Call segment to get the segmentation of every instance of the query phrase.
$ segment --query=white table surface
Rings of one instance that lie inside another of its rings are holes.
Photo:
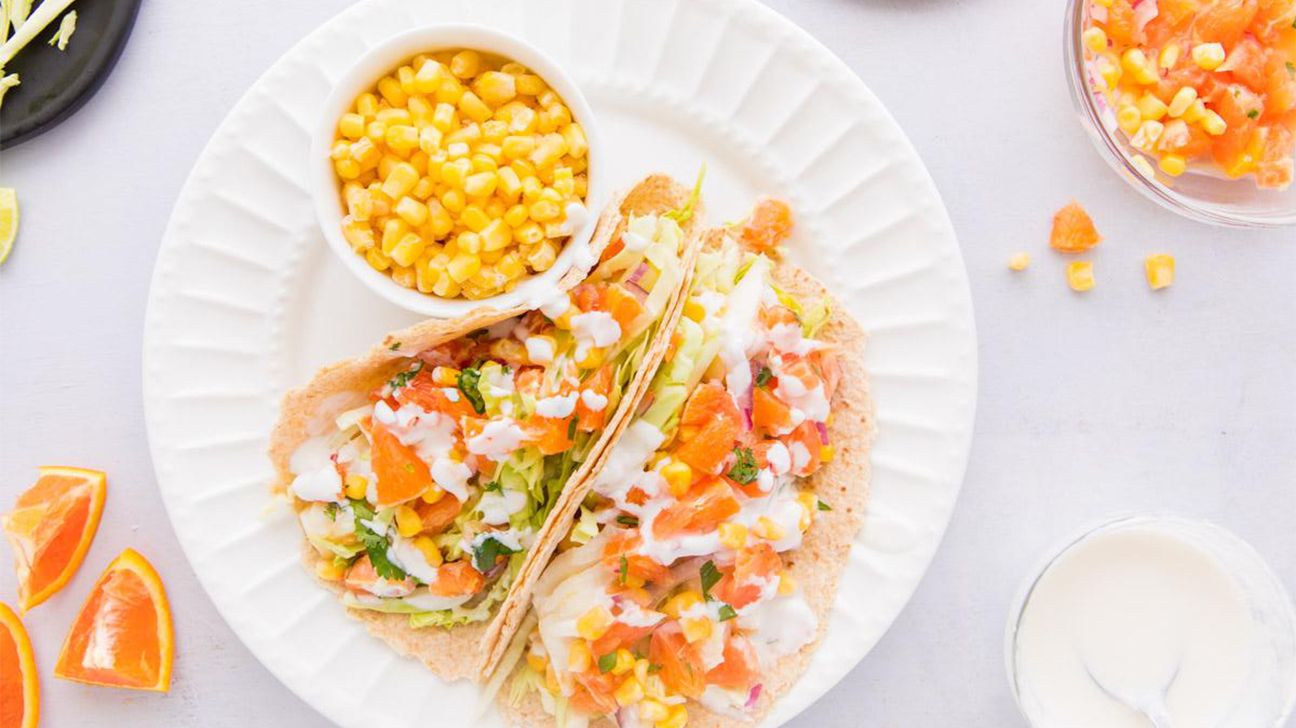
[[[905,612],[869,657],[795,726],[1022,726],[1003,675],[1003,626],[1015,590],[1046,549],[1088,522],[1125,511],[1164,510],[1211,518],[1247,538],[1296,589],[1296,393],[1291,382],[1296,363],[1296,232],[1223,231],[1180,219],[1133,194],[1099,159],[1074,118],[1061,71],[1061,0],[770,0],[845,59],[893,111],[930,168],[950,210],[969,267],[981,344],[981,394],[975,442],[961,502],[935,563]],[[65,463],[105,469],[112,493],[94,546],[71,586],[27,617],[42,676],[44,726],[312,726],[328,724],[263,669],[220,619],[177,547],[155,486],[142,417],[140,355],[144,310],[155,252],[179,188],[211,132],[251,82],[298,39],[348,4],[348,0],[147,1],[121,63],[97,97],[61,127],[0,157],[0,185],[19,189],[23,224],[17,248],[0,273],[0,507],[8,507],[43,463]],[[164,575],[176,619],[178,653],[173,691],[166,696],[93,688],[55,680],[50,674],[66,628],[101,569],[126,545],[142,550]],[[1050,214],[1073,196],[1086,203],[1107,239],[1095,256],[1099,286],[1081,297],[1066,290],[1062,261],[1045,249]],[[1174,288],[1152,294],[1141,281],[1144,254],[1174,252],[1180,268]],[[1005,259],[1016,250],[1032,251],[1036,262],[1026,274],[1010,274]],[[13,571],[0,566],[0,600],[15,600]]]

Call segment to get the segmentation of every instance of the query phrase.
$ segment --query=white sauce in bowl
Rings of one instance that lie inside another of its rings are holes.
[[[1170,519],[1130,519],[1105,526],[1080,539],[1052,561],[1031,588],[1011,636],[1009,660],[1022,709],[1037,728],[1148,728],[1148,720],[1113,697],[1158,696],[1166,686],[1166,706],[1174,728],[1256,728],[1276,726],[1289,706],[1296,677],[1296,647],[1289,599],[1253,550],[1222,530],[1206,524]]]

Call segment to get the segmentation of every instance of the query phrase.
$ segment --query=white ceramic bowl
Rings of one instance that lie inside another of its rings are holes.
[[[508,309],[520,306],[534,307],[551,295],[558,280],[576,264],[588,268],[594,261],[581,253],[586,250],[609,194],[605,188],[604,151],[591,108],[573,80],[551,59],[535,47],[515,37],[483,26],[464,24],[444,24],[418,28],[401,33],[369,49],[336,84],[323,107],[312,139],[310,164],[312,190],[318,222],[329,245],[345,266],[370,289],[402,308],[431,317],[444,318],[458,317],[478,308]],[[372,89],[378,80],[417,54],[463,48],[501,56],[525,65],[545,80],[571,110],[574,120],[582,125],[588,140],[588,187],[585,202],[589,214],[586,224],[567,241],[550,270],[527,277],[511,291],[483,299],[445,298],[400,286],[385,273],[377,271],[352,250],[342,233],[342,219],[346,213],[340,197],[340,185],[329,156],[339,120],[360,94]]]

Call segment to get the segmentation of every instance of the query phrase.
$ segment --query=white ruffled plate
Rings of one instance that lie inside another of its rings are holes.
[[[703,161],[708,165],[705,192],[711,222],[739,218],[760,193],[786,197],[800,216],[793,257],[826,282],[872,334],[867,357],[881,430],[873,454],[873,497],[837,599],[828,637],[797,687],[784,698],[767,724],[783,724],[826,692],[869,652],[914,591],[940,540],[959,492],[971,437],[977,378],[976,343],[968,283],[954,235],[938,194],[917,155],[885,109],[849,69],[803,31],[753,0],[457,0],[372,0],[350,8],[299,43],[256,82],[214,134],[179,197],[159,255],[148,308],[144,348],[144,393],[150,443],[162,494],[187,557],[221,613],[254,654],[283,682],[326,716],[346,726],[468,725],[477,702],[477,688],[464,683],[445,685],[368,635],[299,565],[299,534],[288,508],[271,503],[266,443],[281,394],[328,361],[361,351],[413,318],[365,290],[328,251],[315,223],[306,179],[309,135],[331,84],[366,47],[411,26],[441,22],[477,22],[510,31],[542,47],[570,69],[599,116],[617,186],[658,170],[691,181]]]

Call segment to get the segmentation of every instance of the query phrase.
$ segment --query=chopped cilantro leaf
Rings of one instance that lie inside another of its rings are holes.
[[[1288,61],[1285,65],[1289,75],[1296,77],[1296,63]]]
[[[502,492],[502,487],[499,481],[491,481],[482,486],[483,490],[487,492]]]
[[[624,555],[620,557],[619,572],[619,582],[622,586],[626,584],[628,573],[628,563],[627,559]]]
[[[495,566],[497,559],[501,556],[508,556],[519,551],[503,543],[493,536],[489,536],[484,539],[473,555],[473,565],[476,570],[483,573],[487,572]]]
[[[733,448],[737,460],[728,473],[729,478],[740,484],[749,484],[757,478],[759,468],[751,448]]]
[[[817,506],[818,510],[823,511],[829,511],[833,510],[831,506],[827,503],[822,500],[817,500]]]
[[[657,663],[650,663],[647,670],[648,674],[653,674],[660,671],[662,669],[662,665]]]
[[[639,519],[633,516],[627,515],[621,515],[615,519],[617,523],[632,528],[639,526]]]
[[[711,598],[709,591],[723,576],[716,567],[713,561],[706,561],[700,569],[700,578],[703,595],[708,599]]]
[[[772,372],[769,367],[762,366],[758,371],[755,380],[755,385],[758,387],[764,387],[772,377]]]
[[[331,521],[335,521],[340,509],[338,503],[329,503],[324,507],[325,514]]]
[[[372,507],[365,500],[351,499],[355,521],[354,525],[356,537],[364,547],[377,575],[384,579],[400,581],[406,578],[406,573],[390,561],[387,556],[388,543],[386,537],[375,532],[363,522],[372,522],[376,514]]]
[[[412,379],[421,371],[424,365],[422,361],[418,361],[411,368],[396,375],[389,381],[389,386],[394,390],[407,386]]]
[[[567,439],[570,440],[574,439],[575,434],[577,426],[577,418],[573,417],[569,422],[567,429]]]
[[[1247,112],[1248,118],[1253,119],[1257,119],[1260,115],[1260,111],[1257,109],[1252,109]]]
[[[609,673],[616,665],[617,661],[616,652],[611,652],[601,656],[598,660],[598,666],[601,673]]]
[[[459,375],[457,382],[458,388],[470,403],[477,414],[485,414],[485,401],[479,389],[481,374],[479,370],[470,367],[462,370]]]
[[[718,621],[723,622],[735,618],[737,615],[733,607],[727,604],[722,604],[718,611]]]
[[[389,350],[394,351],[399,350],[403,342],[397,341],[388,346]]]

